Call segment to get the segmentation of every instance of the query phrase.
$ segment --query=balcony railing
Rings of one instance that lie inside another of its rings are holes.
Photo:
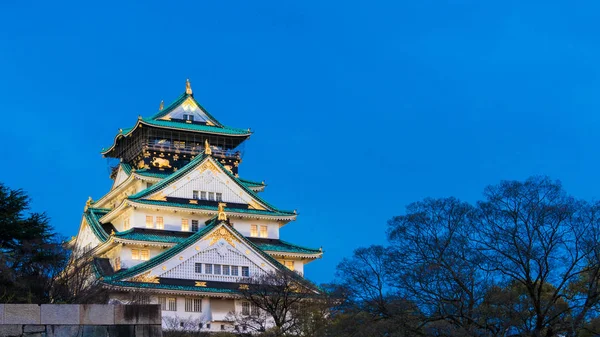
[[[188,154],[195,155],[202,154],[205,150],[204,146],[198,146],[179,143],[144,143],[144,149],[152,151],[171,152]],[[241,152],[238,150],[223,150],[222,148],[215,146],[211,146],[211,151],[213,156],[217,157],[226,158],[232,158],[241,159]]]

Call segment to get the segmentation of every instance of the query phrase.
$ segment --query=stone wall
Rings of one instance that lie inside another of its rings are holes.
[[[144,337],[162,337],[161,316],[160,305],[112,305],[90,304],[85,305],[57,304],[0,304],[0,337],[9,336],[62,337],[123,337],[127,336]]]

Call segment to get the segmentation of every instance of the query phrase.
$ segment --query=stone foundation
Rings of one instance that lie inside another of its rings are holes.
[[[0,337],[9,336],[62,337],[123,337],[127,336],[144,337],[162,337],[161,316],[160,305],[109,305],[89,304],[85,305],[53,304],[36,305],[32,304],[0,304]]]

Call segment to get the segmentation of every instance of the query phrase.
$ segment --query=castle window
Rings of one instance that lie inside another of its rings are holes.
[[[167,298],[167,301],[168,307],[167,311],[177,311],[177,305],[176,298]]]
[[[205,267],[205,273],[208,274],[212,274],[212,264],[206,264]]]
[[[153,218],[152,216],[146,216],[146,227],[148,228],[152,228],[154,227]]]
[[[217,264],[215,264],[214,267],[214,274],[216,275],[220,275],[221,273],[221,265]]]
[[[132,253],[131,258],[134,260],[138,260],[140,259],[139,250],[140,249],[131,249],[131,255]]]
[[[186,298],[185,301],[185,311],[188,312],[201,312],[201,299],[197,298]]]
[[[157,216],[156,219],[156,228],[159,229],[164,229],[164,220],[162,216]]]
[[[225,325],[221,324],[221,330],[225,330]]]
[[[242,315],[249,315],[250,313],[250,303],[248,302],[242,302]]]
[[[222,274],[225,275],[230,275],[230,266],[228,265],[223,265],[222,268]]]
[[[257,225],[251,225],[250,232],[250,236],[252,237],[256,237],[258,236],[258,232]]]
[[[198,191],[194,190],[193,193],[192,199],[198,199],[199,195]]]
[[[150,304],[150,297],[145,295],[135,295],[135,293],[132,297],[132,299],[133,303],[140,304]]]
[[[182,219],[182,223],[181,230],[184,231],[189,231],[189,226],[188,219]]]
[[[249,277],[249,267],[242,267],[242,276],[245,277]]]
[[[211,324],[209,322],[206,326],[207,329],[210,329],[211,328]]]
[[[200,263],[195,263],[195,273],[202,273],[202,264]]]
[[[260,226],[260,237],[265,238],[268,236],[267,233],[267,226]]]
[[[206,194],[206,192],[205,191],[201,191],[200,195],[201,199],[201,200],[205,200],[207,199]]]
[[[198,222],[198,220],[192,220],[192,230],[193,232],[197,232],[199,227]]]
[[[231,275],[236,276],[238,276],[238,268],[239,270],[238,266],[231,266]]]
[[[208,192],[208,200],[213,201],[215,200],[214,193],[215,192]]]
[[[258,310],[258,306],[256,304],[252,303],[251,304],[251,314],[254,316],[258,316],[259,311]]]
[[[123,229],[126,230],[130,229],[130,224],[129,219],[125,219],[124,222]]]
[[[217,201],[221,201],[223,200],[222,197],[222,193],[216,193],[216,199]]]
[[[140,251],[140,260],[145,261],[149,260],[149,251],[147,249],[143,249],[141,250]]]
[[[176,298],[170,297],[158,297],[158,301],[161,306],[161,310],[166,311],[176,311],[177,309],[177,305]]]

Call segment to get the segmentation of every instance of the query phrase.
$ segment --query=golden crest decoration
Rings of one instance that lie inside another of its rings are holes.
[[[240,242],[236,237],[232,235],[230,231],[223,227],[222,227],[217,230],[216,230],[206,238],[211,240],[210,241],[209,245],[211,246],[213,245],[221,239],[225,240],[228,243],[234,247],[236,242],[238,243]]]
[[[151,275],[151,271],[148,271],[148,272],[141,274],[130,279],[129,281],[133,282],[150,283],[154,283],[158,284],[159,280],[157,276]]]

